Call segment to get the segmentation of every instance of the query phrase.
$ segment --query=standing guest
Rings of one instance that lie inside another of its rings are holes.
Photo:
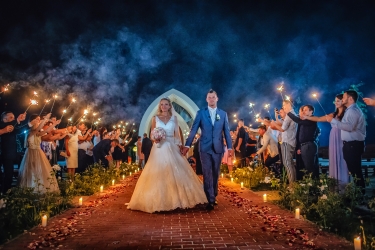
[[[122,162],[122,155],[123,149],[121,145],[119,144],[119,140],[117,139],[112,139],[111,142],[111,148],[110,150],[112,157],[114,165],[117,169],[119,169]]]
[[[270,170],[271,165],[275,163],[279,160],[279,155],[277,145],[277,141],[273,134],[267,132],[267,127],[264,125],[260,125],[259,128],[259,135],[264,138],[263,139],[263,144],[261,148],[255,153],[254,153],[250,156],[254,158],[254,156],[262,154],[267,148],[268,150],[268,155],[266,158],[264,165]]]
[[[144,154],[142,152],[142,140],[141,136],[136,137],[138,138],[137,143],[137,150],[138,162],[138,166],[141,170],[142,167],[142,165],[144,158]]]
[[[94,164],[93,153],[93,149],[94,145],[92,141],[93,137],[91,133],[91,136],[88,136],[86,142],[86,148],[87,146],[86,153],[86,160],[87,166],[85,167],[87,167]],[[95,132],[97,132],[96,130]]]
[[[74,178],[75,173],[75,169],[78,168],[78,130],[76,126],[72,126],[68,128],[68,130],[69,134],[65,137],[65,141],[66,155],[67,156],[66,161],[66,166],[68,171],[68,175],[71,180],[75,179]]]
[[[292,119],[292,120],[298,124],[299,130],[298,143],[300,146],[300,152],[303,163],[306,170],[308,174],[312,174],[312,177],[317,179],[319,176],[319,169],[318,150],[318,146],[317,141],[320,131],[317,125],[317,122],[308,120],[303,120],[298,117],[290,112],[286,114]],[[303,116],[311,117],[314,113],[314,107],[311,105],[303,105],[302,110]]]
[[[253,160],[252,154],[256,153],[257,151],[256,144],[257,146],[257,139],[254,132],[250,131],[248,133],[249,137],[246,144],[247,149],[246,149],[248,157],[249,162]]]
[[[246,165],[247,150],[246,144],[248,139],[248,135],[244,127],[244,120],[242,119],[241,118],[238,122],[238,130],[236,148],[236,152],[238,152],[238,156],[239,164],[241,167],[245,167]]]
[[[39,115],[30,115],[29,121],[32,126],[29,132],[27,140],[27,148],[19,169],[19,177],[18,182],[21,187],[25,187],[34,188],[34,192],[46,193],[47,192],[59,192],[59,189],[55,175],[51,175],[52,169],[50,164],[48,160],[43,152],[40,147],[41,141],[41,137],[46,133],[50,132],[60,121],[55,122],[45,130],[42,129],[44,125],[49,119],[50,114],[49,113],[41,123]]]
[[[271,122],[271,126],[282,132],[282,146],[281,144],[283,159],[283,164],[286,169],[288,177],[289,183],[295,182],[296,178],[296,171],[293,160],[294,152],[295,152],[296,140],[297,124],[288,116],[286,116],[284,121],[281,126],[277,123],[273,121]],[[283,100],[283,110],[287,113],[291,113],[295,115],[295,113],[292,107],[292,103],[288,100]]]
[[[301,154],[301,146],[299,140],[300,130],[301,126],[297,126],[296,143],[295,153],[296,167],[296,180],[302,180],[304,175],[303,169],[305,168],[304,165]],[[299,117],[303,117],[303,107],[305,106],[301,106],[299,110]]]
[[[333,125],[330,132],[329,141],[329,176],[337,180],[339,184],[339,188],[343,189],[349,181],[349,174],[346,162],[345,162],[343,154],[343,142],[341,138],[341,130],[334,126]],[[344,115],[346,108],[342,102],[343,94],[337,94],[335,100],[335,105],[336,109],[335,112],[328,115],[339,121],[341,121]],[[307,119],[312,121],[321,122],[327,122],[327,117],[325,116],[320,117],[308,116],[303,116],[302,119]]]
[[[109,165],[109,161],[108,163],[107,157],[111,148],[111,141],[107,132],[104,132],[103,135],[102,139],[95,147],[94,145],[93,151],[94,161],[95,163],[99,163],[106,167],[110,166]]]
[[[327,121],[331,123],[332,127],[335,127],[341,130],[341,137],[343,141],[343,155],[345,160],[347,164],[348,169],[352,176],[357,178],[357,185],[363,188],[363,192],[365,192],[365,182],[363,177],[362,168],[362,155],[364,151],[365,146],[366,130],[366,124],[364,115],[362,111],[356,103],[358,99],[358,93],[353,90],[346,90],[343,96],[342,102],[347,108],[341,121],[332,118],[334,117],[327,116]]]
[[[147,162],[151,151],[152,145],[152,141],[147,137],[147,133],[144,133],[143,136],[144,137],[142,141],[141,153],[145,154],[144,155],[145,164],[144,162],[145,166]]]
[[[24,121],[26,117],[26,113],[19,115],[15,122],[15,117],[13,113],[9,111],[6,111],[1,114],[0,130],[1,142],[1,156],[3,168],[4,172],[3,177],[1,180],[1,184],[2,192],[5,193],[11,188],[14,170],[14,163],[17,159],[17,143],[16,136],[20,133],[19,129],[21,129],[20,122]]]

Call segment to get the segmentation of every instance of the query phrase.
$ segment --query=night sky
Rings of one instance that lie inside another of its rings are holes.
[[[211,87],[218,92],[220,108],[245,119],[246,124],[254,124],[254,114],[250,114],[249,102],[255,103],[255,110],[265,116],[269,115],[262,105],[270,103],[272,108],[281,106],[281,96],[276,89],[283,80],[286,94],[293,98],[296,108],[303,104],[314,104],[317,115],[324,115],[323,111],[310,94],[317,92],[321,103],[327,112],[334,111],[333,97],[354,84],[364,84],[358,88],[367,96],[375,98],[375,1],[203,1],[141,1],[24,1],[2,1],[0,8],[0,86],[11,83],[11,91],[1,94],[0,108],[14,111],[18,114],[26,109],[32,90],[40,91],[39,107],[32,107],[29,111],[39,113],[44,99],[57,92],[62,98],[56,101],[54,110],[59,116],[63,107],[67,107],[72,96],[76,97],[78,102],[67,116],[79,117],[86,105],[98,111],[108,125],[123,119],[139,123],[145,110],[156,97],[172,88],[182,91],[201,107],[205,106],[205,94]],[[375,108],[368,108],[368,132],[367,143],[375,143],[374,120]],[[321,145],[327,145],[330,125],[322,123]],[[231,118],[232,130],[236,126]]]

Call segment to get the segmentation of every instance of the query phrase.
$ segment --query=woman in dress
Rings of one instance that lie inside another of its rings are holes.
[[[66,136],[65,140],[66,156],[67,154],[66,162],[66,166],[68,171],[68,175],[71,180],[73,180],[74,179],[75,171],[78,167],[78,141],[79,131],[78,131],[76,126],[68,127],[68,132],[70,133]]]
[[[160,147],[153,146],[146,165],[140,176],[130,201],[128,204],[128,209],[144,211],[149,213],[173,210],[177,208],[191,208],[198,204],[207,203],[207,199],[203,189],[203,184],[190,166],[187,160],[181,154],[179,146],[181,143],[179,137],[179,129],[176,115],[172,115],[172,106],[171,101],[167,98],[162,98],[159,103],[158,114],[152,119],[152,130],[155,128],[163,128],[166,133],[166,139],[158,142]]]
[[[343,157],[343,152],[342,150],[343,146],[343,142],[341,138],[341,130],[335,127],[332,127],[330,132],[329,143],[329,176],[333,178],[338,180],[339,183],[339,187],[343,188],[348,183],[349,179],[349,175],[347,166],[345,161]],[[327,115],[332,117],[340,121],[343,118],[346,107],[342,103],[343,94],[337,94],[335,100],[335,105],[336,109],[335,112]],[[304,119],[320,122],[327,122],[326,116],[318,117],[311,116],[307,118],[305,115]]]
[[[30,115],[29,122],[32,126],[28,134],[27,141],[27,148],[24,156],[20,166],[18,183],[22,187],[27,187],[34,188],[36,192],[44,193],[49,192],[59,192],[59,189],[56,178],[54,174],[51,166],[46,156],[40,147],[41,143],[41,137],[45,134],[51,131],[60,121],[55,122],[45,130],[41,131],[44,125],[48,120],[50,116],[49,113],[41,123],[39,115]]]

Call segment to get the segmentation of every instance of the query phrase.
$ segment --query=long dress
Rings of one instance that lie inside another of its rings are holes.
[[[20,166],[19,175],[19,185],[22,187],[28,187],[35,188],[35,192],[39,192],[43,193],[50,192],[59,192],[59,189],[55,175],[48,160],[46,156],[40,147],[41,141],[41,137],[34,135],[29,135],[27,141],[27,148],[24,156]]]
[[[203,184],[190,166],[187,160],[181,154],[179,148],[174,142],[174,133],[176,124],[173,117],[165,124],[156,117],[156,127],[163,128],[166,132],[166,139],[160,142],[160,147],[153,146],[148,160],[140,176],[130,201],[128,205],[128,209],[144,211],[150,213],[161,211],[166,211],[173,210],[177,208],[191,208],[198,204],[207,203],[207,199],[203,189]]]
[[[66,164],[67,168],[78,168],[78,133],[76,132],[75,134],[71,134],[69,140],[68,144],[68,148],[70,153],[70,156],[66,158]]]
[[[329,176],[338,180],[340,185],[344,185],[348,183],[349,179],[349,174],[348,170],[347,165],[343,157],[343,142],[341,138],[341,130],[337,128],[333,127],[332,127],[330,132],[329,143]]]

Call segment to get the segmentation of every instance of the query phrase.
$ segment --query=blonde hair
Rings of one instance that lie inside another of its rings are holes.
[[[168,113],[171,117],[172,115],[172,103],[168,97],[163,97],[165,98],[161,98],[161,100],[159,102],[157,115],[161,115],[162,112],[161,107],[161,102],[164,100],[168,102],[170,106],[170,110],[169,108]]]

